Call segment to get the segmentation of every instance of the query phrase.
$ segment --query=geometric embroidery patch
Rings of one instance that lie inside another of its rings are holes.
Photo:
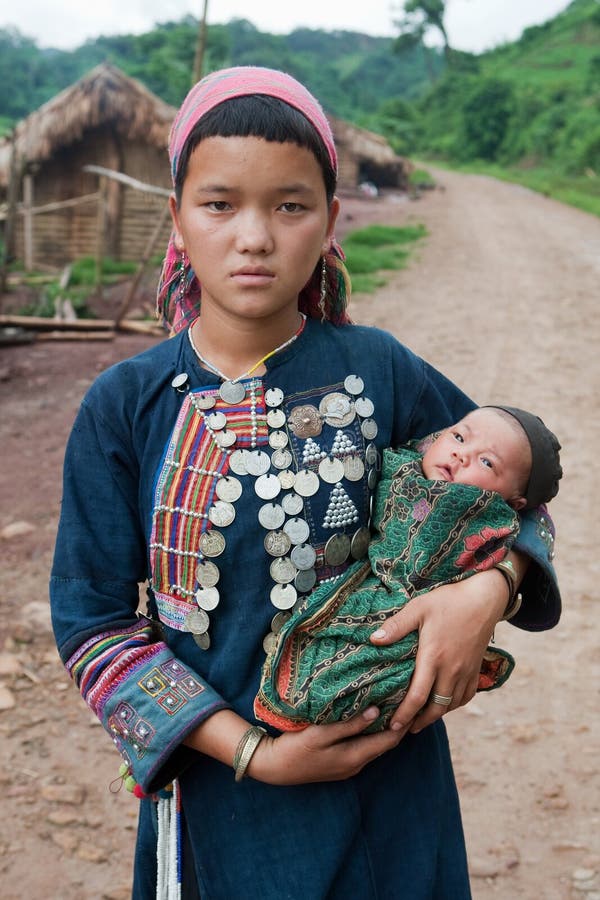
[[[152,668],[138,683],[144,692],[156,701],[161,708],[170,715],[176,714],[191,699],[204,691],[204,686],[185,668],[175,660],[171,659],[167,662]]]
[[[120,702],[107,722],[110,730],[114,735],[118,734],[135,752],[138,759],[143,757],[155,733],[154,729],[151,724],[138,715],[133,707],[125,702]]]

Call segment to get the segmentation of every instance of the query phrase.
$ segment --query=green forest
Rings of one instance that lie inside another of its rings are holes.
[[[518,181],[600,213],[600,0],[574,0],[564,12],[544,24],[527,28],[519,39],[477,56],[457,51],[448,45],[443,22],[444,0],[406,0],[397,38],[378,38],[352,32],[299,29],[282,36],[259,31],[247,20],[234,20],[226,25],[209,25],[205,71],[228,65],[255,64],[283,68],[307,84],[329,112],[385,135],[397,152],[409,156],[489,171]],[[4,131],[101,61],[111,61],[173,106],[179,104],[189,87],[199,22],[191,16],[176,22],[163,23],[147,34],[97,38],[70,52],[39,48],[34,41],[14,30],[0,30],[0,75],[4,87],[0,99],[0,127]],[[444,40],[439,50],[425,46],[424,37],[436,31]]]

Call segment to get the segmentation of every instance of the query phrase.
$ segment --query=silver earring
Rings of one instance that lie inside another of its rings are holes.
[[[322,259],[320,287],[319,309],[321,313],[321,322],[325,321],[326,317],[326,312],[325,307],[327,296],[327,265],[325,255]]]
[[[186,286],[186,270],[185,251],[182,251],[180,259],[179,272],[178,298],[180,301],[184,298]]]

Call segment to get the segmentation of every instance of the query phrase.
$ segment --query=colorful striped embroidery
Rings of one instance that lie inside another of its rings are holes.
[[[205,419],[213,413],[223,413],[227,420],[227,430],[236,434],[235,450],[267,444],[268,434],[263,388],[260,378],[245,382],[246,396],[239,405],[230,406],[221,399],[216,388],[186,395],[167,447],[161,470],[156,483],[150,549],[151,581],[161,619],[171,627],[182,630],[186,608],[192,600],[197,587],[196,568],[203,556],[199,548],[200,537],[212,526],[207,515],[216,498],[216,488],[219,478],[227,474],[231,450],[218,446]],[[203,415],[192,401],[199,395],[215,397],[215,405]]]

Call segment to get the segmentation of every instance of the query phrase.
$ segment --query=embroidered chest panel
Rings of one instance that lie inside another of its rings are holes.
[[[377,432],[373,402],[363,395],[363,380],[354,375],[335,385],[287,397],[277,388],[264,389],[261,379],[243,382],[245,396],[236,406],[226,403],[215,389],[187,392],[167,446],[155,488],[150,550],[151,582],[162,622],[178,630],[192,632],[200,648],[210,648],[210,617],[217,614],[225,567],[234,565],[237,545],[253,543],[257,565],[266,571],[266,593],[273,606],[272,632],[266,637],[265,650],[289,615],[317,583],[339,576],[352,562],[365,556],[370,538],[368,527],[371,499],[381,462],[374,442]],[[246,519],[249,508],[257,511],[251,522]]]

